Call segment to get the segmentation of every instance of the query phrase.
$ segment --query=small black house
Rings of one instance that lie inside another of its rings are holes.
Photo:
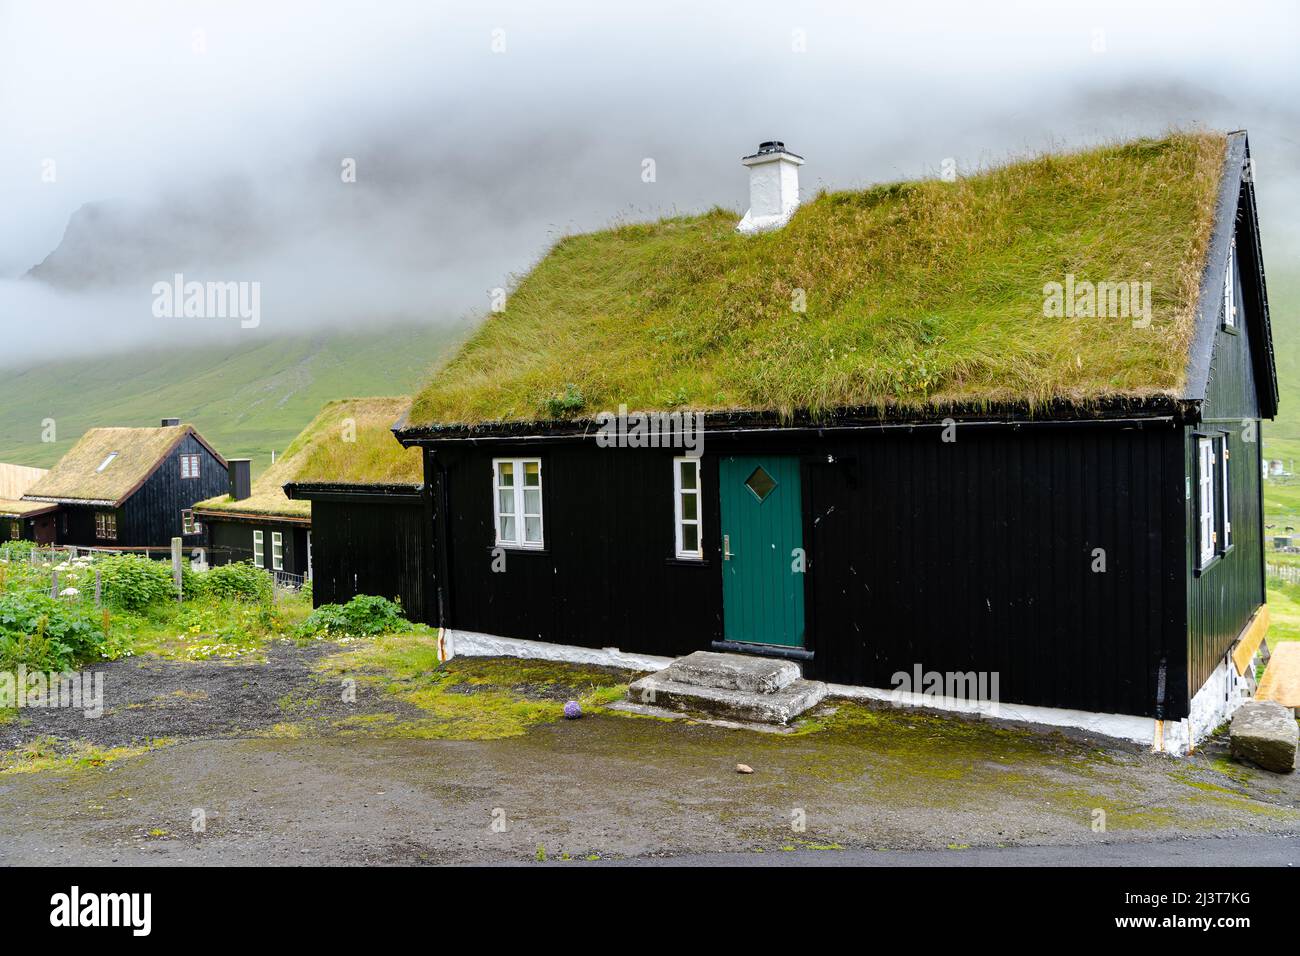
[[[310,510],[299,503],[288,500],[279,488],[285,472],[292,467],[292,460],[282,458],[269,466],[254,483],[251,479],[251,461],[247,459],[230,459],[227,493],[196,503],[195,514],[203,523],[208,560],[214,566],[246,561],[276,573],[283,580],[297,583],[312,578]]]
[[[820,196],[799,205],[797,156],[770,142],[749,158],[752,209],[742,218],[720,211],[562,239],[416,400],[396,436],[423,449],[432,525],[428,620],[458,632],[667,656],[712,648],[797,659],[808,677],[887,692],[924,673],[992,676],[1005,712],[1044,722],[1083,725],[1181,752],[1219,722],[1253,686],[1249,662],[1267,626],[1260,498],[1260,420],[1274,417],[1278,400],[1249,150],[1245,133],[1183,135],[1036,159],[949,182],[923,181]]]
[[[34,484],[49,472],[45,469],[0,462],[0,543],[11,540],[27,540],[42,544],[53,544],[58,505],[40,502],[21,501],[21,496]]]
[[[165,418],[160,427],[110,427],[89,429],[65,456],[21,497],[24,502],[58,505],[55,544],[122,549],[168,548],[173,537],[181,536],[189,548],[201,543],[202,531],[193,514],[194,503],[225,487],[227,463],[193,427]]]
[[[313,537],[313,604],[343,603],[362,593],[396,600],[413,621],[427,618],[425,560],[431,536],[427,496],[423,487],[421,454],[394,443],[390,429],[409,403],[409,399],[382,397],[331,401],[304,433],[301,460],[283,491],[295,505],[310,507]]]

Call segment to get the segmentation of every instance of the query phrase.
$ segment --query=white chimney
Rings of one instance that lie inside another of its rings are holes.
[[[787,222],[799,203],[798,167],[804,163],[803,158],[786,150],[783,141],[762,142],[757,152],[742,159],[742,164],[748,167],[750,172],[750,207],[736,229],[742,233],[752,234],[780,228]]]

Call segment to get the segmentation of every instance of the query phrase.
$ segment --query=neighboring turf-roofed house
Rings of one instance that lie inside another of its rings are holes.
[[[198,545],[203,538],[192,511],[195,502],[210,496],[226,484],[226,462],[191,425],[183,425],[176,419],[163,419],[161,427],[111,427],[90,429],[48,473],[39,479],[22,495],[22,501],[58,505],[55,536],[57,544],[124,549],[168,547],[174,537],[181,537],[187,548]]]
[[[368,398],[331,402],[297,440],[303,443],[301,460],[284,490],[296,505],[310,507],[313,537],[313,597],[315,604],[344,603],[360,593],[396,599],[414,621],[427,618],[425,557],[430,543],[428,502],[424,492],[421,453],[394,443],[391,429],[410,402],[404,398]]]
[[[1251,687],[1249,661],[1265,626],[1258,421],[1275,416],[1277,391],[1247,136],[1189,134],[1040,158],[961,178],[820,195],[796,209],[798,157],[771,143],[749,158],[752,206],[743,223],[721,211],[562,239],[416,400],[397,437],[425,449],[435,542],[429,585],[438,600],[432,620],[458,632],[665,655],[715,648],[798,659],[807,677],[868,688],[930,691],[932,678],[986,676],[1006,715],[1095,728],[1177,751],[1215,725]],[[675,429],[667,442],[647,439],[652,425]],[[703,411],[703,444],[686,428]]]
[[[43,544],[52,544],[55,539],[55,516],[59,505],[40,502],[26,502],[19,499],[37,480],[47,474],[46,469],[4,463],[0,463],[0,544],[9,540],[28,540]]]

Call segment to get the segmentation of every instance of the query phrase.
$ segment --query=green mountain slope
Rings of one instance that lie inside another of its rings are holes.
[[[252,458],[254,474],[269,465],[271,450],[281,451],[328,401],[344,397],[407,394],[426,379],[430,367],[453,342],[453,332],[445,328],[406,325],[367,329],[363,334],[330,331],[257,340],[233,345],[197,344],[186,350],[141,351],[59,361],[21,370],[0,369],[0,461],[47,467],[59,459],[88,427],[108,425],[155,425],[165,416],[193,423],[224,456]],[[57,441],[42,442],[43,421],[54,419]]]

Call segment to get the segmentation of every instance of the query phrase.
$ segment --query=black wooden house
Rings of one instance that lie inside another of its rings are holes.
[[[427,621],[459,632],[669,656],[710,648],[797,659],[809,678],[887,690],[914,672],[997,674],[999,700],[1032,718],[1099,727],[1178,750],[1195,742],[1251,690],[1248,664],[1266,626],[1259,422],[1276,414],[1278,397],[1247,136],[1191,135],[1034,160],[955,182],[903,184],[762,209],[759,189],[744,221],[776,228],[739,236],[715,213],[563,240],[417,399],[396,436],[423,449],[431,528]],[[766,144],[746,164],[799,164],[780,144]],[[691,432],[693,409],[703,411],[703,438]],[[1119,287],[1134,298],[1115,315]]]
[[[110,427],[89,429],[47,474],[23,494],[22,501],[58,505],[54,535],[56,544],[126,550],[170,547],[173,537],[181,537],[188,549],[202,542],[202,529],[193,514],[194,504],[225,485],[227,462],[194,428],[175,419],[164,419],[160,427]]]

